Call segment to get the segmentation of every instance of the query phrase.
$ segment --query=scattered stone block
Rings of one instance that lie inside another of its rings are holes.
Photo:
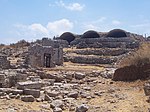
[[[59,95],[60,93],[56,91],[47,90],[49,91],[44,92],[50,97],[55,97]]]
[[[23,90],[16,89],[8,88],[0,88],[0,92],[4,92],[8,94],[11,93],[15,95],[19,94],[23,94]]]
[[[40,90],[34,89],[24,89],[23,93],[26,95],[31,95],[35,97],[35,98],[39,98],[40,96]]]
[[[51,104],[51,107],[54,108],[58,107],[59,108],[63,108],[64,104],[65,103],[61,100],[53,100]]]
[[[68,97],[77,98],[78,96],[78,92],[74,91],[72,93],[71,91],[68,95]]]
[[[34,98],[32,95],[24,95],[26,96],[21,96],[21,100],[25,102],[34,102],[35,99]]]
[[[146,96],[149,96],[150,94],[150,84],[148,83],[144,85],[144,92]]]
[[[53,109],[53,112],[62,112],[62,109],[58,107],[57,107]]]
[[[35,82],[29,81],[25,81],[27,82],[18,82],[17,84],[17,88],[20,89],[24,90],[25,89],[41,89],[41,83],[37,81]]]
[[[75,74],[75,78],[79,80],[83,79],[83,77],[84,79],[86,75],[84,73],[76,72]]]
[[[17,73],[15,78],[16,78],[17,83],[18,82],[22,81],[26,81],[27,77],[27,74]]]
[[[5,74],[0,74],[0,83],[3,83],[5,79]]]
[[[50,95],[45,94],[44,99],[46,101],[51,101],[54,100],[50,97],[48,96]]]
[[[41,81],[41,80],[40,76],[29,76],[29,78],[28,76],[29,80],[34,81]]]

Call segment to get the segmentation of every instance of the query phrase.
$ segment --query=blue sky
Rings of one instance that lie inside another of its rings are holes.
[[[47,37],[52,38],[53,36],[60,35],[66,31],[70,31],[77,34],[81,34],[88,30],[95,30],[101,32],[110,30],[116,28],[120,28],[130,32],[137,33],[142,35],[145,34],[150,35],[150,13],[149,15],[150,7],[150,0],[0,0],[0,37],[1,43],[8,44],[23,39],[30,41],[37,40],[35,39],[40,39],[43,37]]]

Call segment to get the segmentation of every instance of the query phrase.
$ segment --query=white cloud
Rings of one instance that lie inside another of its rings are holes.
[[[108,18],[104,17],[101,17],[97,20],[93,22],[95,23],[102,23]]]
[[[55,34],[60,34],[64,32],[64,31],[68,31],[72,29],[73,27],[73,23],[66,19],[62,19],[57,21],[51,22],[49,22],[47,26],[47,28],[49,31],[54,33]]]
[[[146,34],[150,36],[150,29],[149,31],[150,27],[150,22],[146,22],[148,23],[144,23],[132,25],[130,26],[132,30],[133,31],[139,34],[141,34],[142,32],[143,35]]]
[[[86,23],[83,27],[83,28],[85,31],[90,30],[100,30],[98,29],[100,28],[95,25],[91,24],[87,24],[86,26]]]
[[[74,3],[66,4],[61,0],[58,2],[56,2],[56,5],[67,9],[73,11],[82,11],[84,8],[86,6],[78,3]]]
[[[85,6],[86,5],[82,5],[78,3],[71,3],[73,4],[69,4],[69,5],[65,7],[68,9],[74,11],[82,11]]]
[[[67,19],[62,19],[60,20],[51,22],[47,22],[49,23],[45,26],[43,26],[43,25],[39,23],[35,23],[30,25],[18,24],[14,25],[15,29],[13,32],[14,33],[20,38],[17,40],[23,39],[28,40],[30,41],[34,39],[34,40],[37,39],[44,37],[48,37],[51,38],[56,35],[59,35],[66,31],[71,31],[73,29],[74,25],[74,24]]]
[[[113,20],[112,23],[114,25],[120,25],[121,23],[121,22],[117,20]]]
[[[113,29],[118,28],[123,29],[123,26],[121,21],[115,20],[111,20],[110,18],[104,17],[100,17],[99,19],[87,22],[84,22],[83,24],[83,28],[82,26],[83,31],[91,29],[94,30],[102,32],[107,32]]]
[[[35,23],[35,24],[30,25],[28,28],[33,31],[38,32],[40,32],[44,34],[48,35],[48,31],[45,27],[40,24]]]
[[[100,30],[100,26],[101,28],[103,23],[104,24],[106,19],[108,18],[105,17],[100,17],[99,19],[92,21],[88,22],[84,22],[82,25],[82,27],[84,31],[91,30],[98,30],[96,31]]]

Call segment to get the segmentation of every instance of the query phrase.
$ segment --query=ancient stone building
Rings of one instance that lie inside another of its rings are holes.
[[[54,61],[56,65],[62,65],[63,63],[63,48],[68,46],[68,45],[67,41],[63,40],[52,40],[47,38],[43,38],[42,41],[42,46],[46,46],[44,47],[48,46],[47,47],[51,46],[53,48],[54,54]]]
[[[0,68],[5,69],[6,69],[10,67],[10,63],[7,59],[7,56],[3,54],[0,54]]]
[[[65,40],[60,39],[56,40],[52,40],[48,38],[43,38],[41,43],[43,47],[44,46],[51,46],[55,48],[62,47],[68,47],[68,45],[69,43]]]
[[[90,30],[86,32],[80,37],[83,38],[100,38],[100,36],[98,32],[91,30]]]
[[[55,67],[55,65],[62,65],[63,63],[63,49],[61,47],[55,48],[51,46],[43,46],[39,44],[36,44],[32,46],[29,49],[29,64],[33,67]]]
[[[81,38],[82,35],[72,34],[74,33],[69,32],[65,32],[61,35],[59,36],[61,37],[57,37],[56,40],[59,41],[66,41],[70,46],[70,43],[76,39]],[[87,33],[88,33],[88,32],[87,31]]]
[[[115,29],[113,30],[112,30],[107,33],[103,33],[103,34],[99,32],[99,33],[95,31],[88,31],[84,33],[81,37],[82,38],[78,38],[74,40],[70,43],[70,45],[75,46],[78,48],[88,48],[86,47],[93,48],[129,48],[133,49],[138,47],[140,42],[145,40],[144,39],[143,37],[139,35],[135,35],[133,34],[120,29]]]

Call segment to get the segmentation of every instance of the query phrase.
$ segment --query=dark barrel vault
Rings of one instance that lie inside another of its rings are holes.
[[[66,40],[69,44],[77,37],[75,35],[70,32],[66,32],[62,34],[59,38],[59,39]]]
[[[83,38],[99,38],[100,36],[98,32],[91,30],[90,30],[86,32],[80,37]]]
[[[106,37],[111,37],[118,38],[123,37],[127,37],[126,31],[119,29],[114,29],[110,31],[109,31]]]

